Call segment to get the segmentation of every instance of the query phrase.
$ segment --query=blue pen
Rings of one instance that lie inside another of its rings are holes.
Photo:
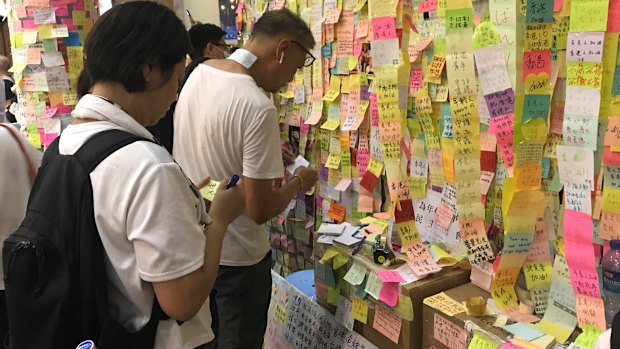
[[[237,175],[233,175],[229,182],[228,183],[226,188],[228,189],[235,186],[239,180],[241,178]]]

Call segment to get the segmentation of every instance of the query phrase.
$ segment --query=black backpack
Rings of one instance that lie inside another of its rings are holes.
[[[19,349],[42,348],[74,349],[81,341],[89,339],[94,341],[98,349],[153,348],[158,322],[168,318],[161,309],[155,296],[151,318],[143,329],[135,333],[130,333],[110,316],[108,308],[107,287],[103,246],[94,220],[93,197],[90,174],[102,160],[119,149],[135,141],[148,140],[120,130],[107,130],[93,136],[73,155],[60,155],[58,149],[59,137],[53,142],[45,153],[31,192],[25,217],[19,228],[4,242],[3,259],[9,329],[9,348]]]

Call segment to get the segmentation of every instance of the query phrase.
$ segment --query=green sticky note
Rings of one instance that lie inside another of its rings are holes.
[[[43,48],[45,52],[57,52],[57,40],[55,39],[44,39],[43,42]]]
[[[473,45],[474,49],[482,48],[489,46],[498,45],[500,41],[500,37],[498,33],[494,22],[481,22],[476,28],[474,32],[473,39]]]
[[[526,11],[526,23],[553,23],[553,16],[554,0],[527,0]]]
[[[473,12],[472,8],[462,8],[458,9],[446,9],[445,14],[446,14],[445,19],[446,30],[455,29],[460,29],[472,27],[473,23]]]
[[[340,294],[340,290],[339,288],[335,288],[329,287],[328,290],[328,295],[327,300],[328,304],[330,304],[336,306],[338,305]]]
[[[526,123],[529,119],[542,118],[547,122],[550,108],[550,103],[551,95],[541,95],[527,94],[524,99],[523,108],[522,123]]]

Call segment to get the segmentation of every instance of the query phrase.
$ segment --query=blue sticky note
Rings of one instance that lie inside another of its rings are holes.
[[[64,39],[65,46],[81,46],[79,35],[79,33],[77,32],[69,32],[69,37],[65,38]]]
[[[332,54],[332,48],[331,43],[327,43],[327,44],[321,47],[321,54],[322,58],[331,58]]]
[[[356,291],[356,296],[361,299],[363,299],[365,298],[367,293],[366,294],[365,287],[367,282],[367,278],[365,278],[361,284],[357,286],[356,287],[357,293]]]
[[[442,132],[442,136],[452,138],[453,136],[453,126],[452,121],[451,110],[449,102],[444,102],[442,105],[442,113],[441,124],[440,126],[443,131]]]
[[[328,285],[333,288],[336,288],[336,284],[332,267],[328,264],[325,264],[325,280]]]
[[[502,327],[515,336],[525,341],[529,342],[538,339],[546,334],[529,325],[521,322],[518,322],[513,324]]]

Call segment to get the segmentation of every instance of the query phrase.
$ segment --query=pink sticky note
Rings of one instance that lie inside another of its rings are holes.
[[[410,77],[409,86],[411,89],[415,89],[416,91],[423,86],[423,75],[422,68],[420,67],[412,67],[410,74]]]
[[[57,7],[55,11],[57,17],[65,17],[69,16],[68,8],[67,5],[62,5],[58,7]]]
[[[57,110],[57,113],[61,115],[64,114],[70,114],[73,108],[71,107],[73,106],[68,106],[61,103],[56,106]]]
[[[524,348],[513,343],[505,343],[499,348],[502,349],[522,349]]]
[[[604,147],[603,162],[605,165],[612,166],[620,166],[620,152],[612,152],[609,146]]]
[[[45,113],[45,117],[50,118],[55,115],[56,115],[58,109],[57,108],[53,108],[49,107],[46,106],[44,111]]]
[[[37,24],[33,21],[35,20],[22,20],[22,28],[29,29],[37,28]]]
[[[454,211],[451,206],[443,202],[437,207],[435,214],[435,222],[441,227],[446,230],[448,229],[452,221],[454,215]]]
[[[435,11],[437,8],[438,3],[437,0],[425,0],[427,1],[423,1],[418,4],[418,12],[422,13],[424,12],[428,12]]]
[[[372,29],[375,40],[381,40],[385,39],[396,38],[396,32],[395,17],[387,16],[386,17],[372,18]]]
[[[85,1],[74,1],[73,4],[73,10],[76,11],[84,11],[85,9]]]
[[[375,271],[377,275],[384,283],[398,283],[403,282],[405,281],[398,271],[394,270],[389,270],[377,269]]]
[[[379,116],[378,109],[377,96],[375,93],[371,93],[370,96],[370,103],[371,121],[371,125],[377,127],[378,127],[379,123]]]
[[[70,31],[77,31],[78,29],[76,25],[74,23],[72,18],[63,18],[62,20],[61,18],[61,23],[67,26],[67,29]]]
[[[525,79],[528,75],[533,74],[538,74],[544,72],[550,75],[551,69],[551,56],[549,50],[545,50],[541,51],[532,51],[524,52],[523,63],[523,79]]]
[[[28,14],[25,7],[20,5],[21,6],[15,6],[14,8],[16,12],[18,18],[21,19],[29,16],[28,15]]]
[[[559,12],[561,9],[563,4],[563,0],[554,0],[554,12]]]
[[[389,306],[396,306],[398,302],[398,283],[394,282],[384,282],[380,292],[379,299]]]
[[[47,147],[57,138],[59,134],[55,133],[45,133],[45,137],[43,139],[43,143],[45,147]]]
[[[245,5],[246,4],[242,2],[238,4],[236,11],[237,14],[241,13],[243,10]]]
[[[402,324],[402,320],[398,317],[392,314],[378,305],[375,310],[375,314],[373,324],[373,328],[385,336],[393,342],[398,344],[399,340],[399,336],[401,329]]]

